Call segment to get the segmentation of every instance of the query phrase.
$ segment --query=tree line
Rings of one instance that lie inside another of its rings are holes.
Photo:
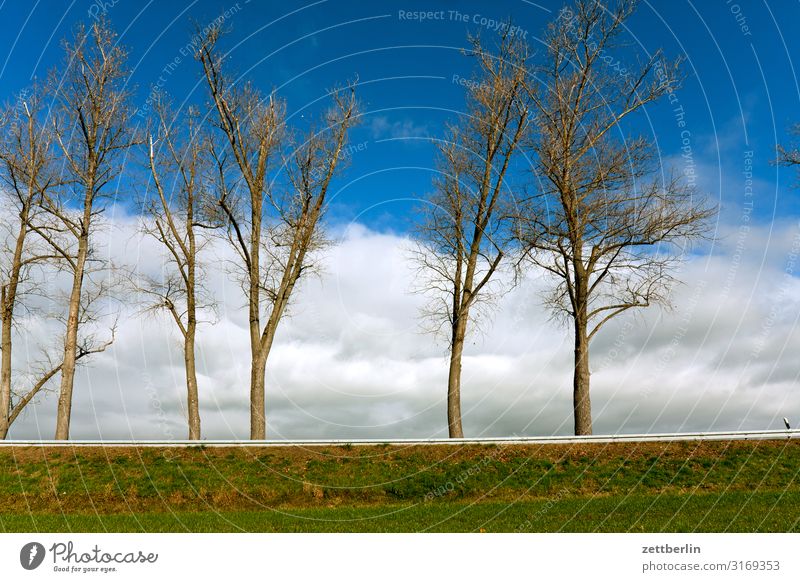
[[[145,234],[157,240],[169,258],[162,278],[130,272],[123,283],[145,297],[145,309],[169,313],[182,338],[185,366],[189,439],[201,438],[195,349],[199,312],[207,305],[208,295],[202,284],[202,252],[212,234],[226,237],[241,258],[238,275],[248,301],[251,348],[251,438],[265,439],[264,391],[265,367],[276,332],[298,282],[314,269],[315,252],[324,242],[319,228],[330,183],[341,167],[349,131],[360,119],[354,83],[329,91],[330,104],[318,121],[302,132],[287,126],[283,101],[274,94],[265,95],[249,82],[235,83],[217,46],[219,27],[204,29],[195,55],[207,85],[212,122],[203,124],[197,108],[174,112],[168,95],[156,93],[152,118],[144,130],[135,124],[126,52],[108,21],[101,18],[90,26],[78,25],[72,38],[64,43],[64,63],[50,74],[46,82],[31,88],[3,110],[0,168],[7,204],[17,213],[16,230],[8,229],[2,275],[2,385],[0,389],[0,439],[23,410],[56,377],[59,381],[55,439],[68,439],[76,366],[87,357],[104,351],[114,342],[116,325],[100,331],[98,306],[114,282],[101,274],[108,266],[93,246],[100,215],[113,204],[118,188],[130,187],[136,159],[146,159],[149,193],[139,200]],[[45,266],[61,277],[67,274],[70,290],[56,310],[63,324],[62,348],[47,354],[40,370],[21,379],[14,374],[12,354],[15,321],[26,308],[25,296],[43,292],[38,278]],[[277,170],[289,178],[281,183],[273,177]]]
[[[147,128],[135,126],[126,55],[107,20],[80,27],[64,46],[64,62],[48,78],[6,107],[1,118],[0,171],[5,195],[19,217],[7,234],[2,267],[0,409],[0,439],[37,394],[59,379],[56,439],[68,439],[76,366],[111,346],[116,328],[98,329],[98,306],[112,282],[94,275],[105,267],[93,246],[98,219],[133,172],[129,159],[145,160],[147,189],[139,204],[145,234],[157,242],[169,258],[161,278],[132,274],[127,280],[146,301],[146,309],[168,313],[182,339],[189,439],[202,438],[195,353],[200,315],[214,301],[204,284],[204,250],[212,237],[224,238],[236,254],[235,271],[247,304],[250,345],[250,438],[266,439],[265,371],[277,331],[299,283],[318,268],[318,250],[326,244],[323,225],[330,185],[343,169],[349,136],[363,115],[355,80],[328,91],[328,107],[310,127],[292,128],[285,117],[286,103],[275,93],[265,93],[250,82],[235,79],[220,44],[220,27],[198,30],[195,57],[207,98],[204,105],[175,110],[167,94],[156,92]],[[681,87],[681,59],[668,61],[659,50],[629,69],[610,57],[624,52],[623,28],[638,2],[578,0],[558,13],[543,34],[544,46],[536,54],[510,24],[488,42],[472,37],[464,54],[475,62],[475,79],[465,87],[465,110],[433,140],[437,149],[433,188],[419,209],[412,258],[417,268],[416,289],[429,299],[423,315],[448,344],[447,421],[450,437],[464,437],[460,403],[463,348],[478,315],[492,308],[500,272],[508,269],[517,281],[533,268],[553,283],[542,301],[574,331],[573,410],[575,435],[592,434],[589,345],[607,322],[628,311],[665,303],[688,245],[708,237],[716,208],[680,174],[663,169],[654,139],[634,133],[636,115]],[[13,328],[43,268],[53,268],[71,284],[58,310],[64,330],[58,347],[34,373],[18,380],[12,369]],[[797,163],[796,152],[781,150],[784,163]]]

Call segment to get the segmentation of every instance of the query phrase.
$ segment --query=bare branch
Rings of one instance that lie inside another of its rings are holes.
[[[72,286],[68,304],[56,432],[56,439],[68,439],[76,361],[82,349],[79,343],[79,331],[88,301],[84,285],[93,257],[91,246],[94,222],[103,211],[106,201],[106,187],[119,176],[122,168],[121,159],[126,150],[141,141],[134,133],[125,49],[119,45],[115,34],[106,20],[100,19],[87,29],[83,24],[77,28],[72,41],[64,42],[65,64],[51,75],[50,85],[54,100],[52,129],[65,164],[65,177],[55,195],[46,199],[44,208],[74,239],[74,254],[69,262],[72,273]],[[67,255],[64,247],[54,246],[55,253]]]
[[[545,39],[547,52],[529,80],[529,93],[537,111],[535,136],[529,147],[542,188],[520,204],[514,232],[528,262],[554,276],[555,285],[546,302],[556,315],[573,324],[575,335],[574,397],[576,434],[591,434],[588,351],[589,343],[606,322],[632,309],[658,304],[667,305],[675,268],[679,265],[688,245],[707,236],[709,219],[717,212],[691,185],[660,167],[654,142],[643,137],[625,137],[622,123],[647,105],[666,97],[681,83],[680,59],[668,64],[659,50],[636,69],[621,64],[623,22],[636,9],[636,0],[619,0],[611,4],[579,0],[570,8],[565,8],[550,26]]]
[[[223,66],[223,59],[217,45],[221,32],[218,27],[203,31],[198,30],[201,40],[196,56],[202,67],[222,145],[212,140],[211,155],[217,167],[217,204],[227,228],[227,237],[242,260],[240,267],[241,282],[248,301],[251,353],[251,438],[264,439],[266,432],[264,413],[264,385],[265,365],[277,328],[289,305],[293,291],[304,275],[313,270],[314,255],[324,243],[319,227],[331,181],[340,167],[349,132],[359,118],[354,85],[331,92],[332,105],[318,130],[312,127],[303,137],[298,137],[284,127],[285,105],[273,94],[263,95],[249,83],[235,85]],[[271,175],[280,158],[289,182],[285,187],[278,177]],[[286,136],[291,138],[291,152],[285,153]]]
[[[422,314],[431,331],[447,333],[450,351],[450,371],[448,385],[448,424],[451,437],[461,437],[460,386],[461,357],[469,321],[474,322],[481,309],[493,296],[489,286],[504,257],[510,227],[505,206],[510,205],[511,189],[505,178],[520,145],[527,137],[530,102],[526,84],[528,48],[521,39],[507,32],[514,29],[509,24],[499,41],[495,55],[485,50],[477,39],[471,39],[472,49],[470,53],[478,61],[479,75],[468,87],[466,116],[457,124],[450,127],[446,139],[439,143],[438,176],[434,183],[435,191],[422,209],[423,218],[417,229],[417,247],[410,253],[419,273],[414,291],[427,295],[430,300]]]

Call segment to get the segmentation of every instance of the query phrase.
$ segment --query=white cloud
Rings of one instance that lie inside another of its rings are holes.
[[[686,284],[675,289],[673,311],[652,310],[610,324],[594,341],[592,355],[595,433],[692,430],[780,428],[783,415],[800,420],[796,348],[799,344],[800,280],[782,275],[798,233],[798,224],[778,223],[771,228],[753,225],[744,248],[737,251],[736,237],[726,237],[715,247],[714,256],[695,256],[679,274]],[[325,274],[300,286],[291,317],[283,322],[268,363],[267,400],[268,433],[273,438],[379,438],[445,436],[445,393],[447,369],[444,345],[419,332],[417,313],[425,299],[408,293],[414,276],[404,251],[408,240],[352,224],[325,256]],[[468,435],[569,434],[572,429],[571,394],[572,345],[569,331],[551,322],[539,299],[547,280],[534,272],[524,282],[501,299],[491,324],[472,338],[464,360],[463,401],[465,431]],[[132,301],[125,302],[115,346],[77,373],[72,438],[185,438],[183,367],[177,335],[167,318],[138,318]],[[249,433],[248,403],[249,349],[241,289],[218,267],[230,251],[220,243],[211,250],[208,285],[220,302],[218,321],[201,327],[198,353],[202,421],[205,438],[246,438]],[[136,236],[136,219],[119,212],[105,249],[118,262],[135,262],[159,270],[160,252],[155,244]],[[56,397],[51,393],[30,408],[12,429],[11,438],[52,438]],[[53,333],[51,329],[32,325],[21,332],[16,343],[20,358]]]
[[[426,137],[430,134],[427,126],[417,124],[412,119],[407,119],[392,121],[386,116],[379,115],[373,117],[369,125],[373,139],[409,139]]]

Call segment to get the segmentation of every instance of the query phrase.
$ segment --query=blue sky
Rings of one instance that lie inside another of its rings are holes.
[[[193,2],[135,2],[128,0],[76,0],[72,2],[1,2],[0,15],[8,32],[0,40],[0,79],[4,98],[11,99],[36,76],[43,77],[61,56],[59,42],[79,22],[106,11],[129,50],[138,107],[144,107],[151,84],[160,83],[180,104],[205,100],[197,64],[187,51],[193,21],[202,25],[227,12],[225,23],[230,32],[223,45],[231,51],[230,67],[266,90],[275,87],[287,101],[292,122],[301,126],[319,106],[327,88],[358,76],[365,114],[363,124],[353,135],[352,142],[359,145],[330,212],[332,222],[357,220],[375,228],[404,232],[413,216],[414,198],[429,190],[434,150],[424,138],[441,135],[444,120],[456,118],[463,105],[464,88],[457,81],[471,76],[471,61],[459,53],[469,32],[492,38],[491,22],[511,18],[523,30],[534,51],[541,48],[541,33],[564,3],[503,0],[492,2],[358,2],[346,0],[283,2],[200,0]],[[800,52],[800,41],[789,26],[800,20],[800,2],[644,2],[628,23],[630,48],[619,57],[628,64],[661,47],[669,57],[683,56],[687,79],[675,105],[683,106],[685,126],[679,129],[673,106],[663,100],[638,117],[635,129],[656,138],[667,166],[698,171],[698,185],[721,203],[722,219],[735,222],[741,211],[745,152],[752,151],[755,190],[754,217],[764,221],[798,214],[797,194],[790,189],[795,173],[772,166],[776,142],[787,143],[787,127],[800,120],[800,82],[792,61]],[[408,15],[416,11],[434,12],[433,18],[421,22]],[[681,146],[690,146],[691,159],[681,159]]]

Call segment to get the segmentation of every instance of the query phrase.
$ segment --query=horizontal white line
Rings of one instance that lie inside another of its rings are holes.
[[[492,444],[515,445],[598,443],[631,442],[717,441],[726,440],[743,440],[796,439],[800,438],[800,429],[787,430],[715,432],[600,435],[580,436],[508,437],[451,439],[443,438],[419,439],[371,439],[301,440],[203,440],[199,441],[115,440],[74,440],[64,441],[42,440],[10,440],[0,441],[0,447],[100,447],[129,447],[133,448],[150,447],[273,447],[304,446],[313,447],[324,446],[439,445]]]

